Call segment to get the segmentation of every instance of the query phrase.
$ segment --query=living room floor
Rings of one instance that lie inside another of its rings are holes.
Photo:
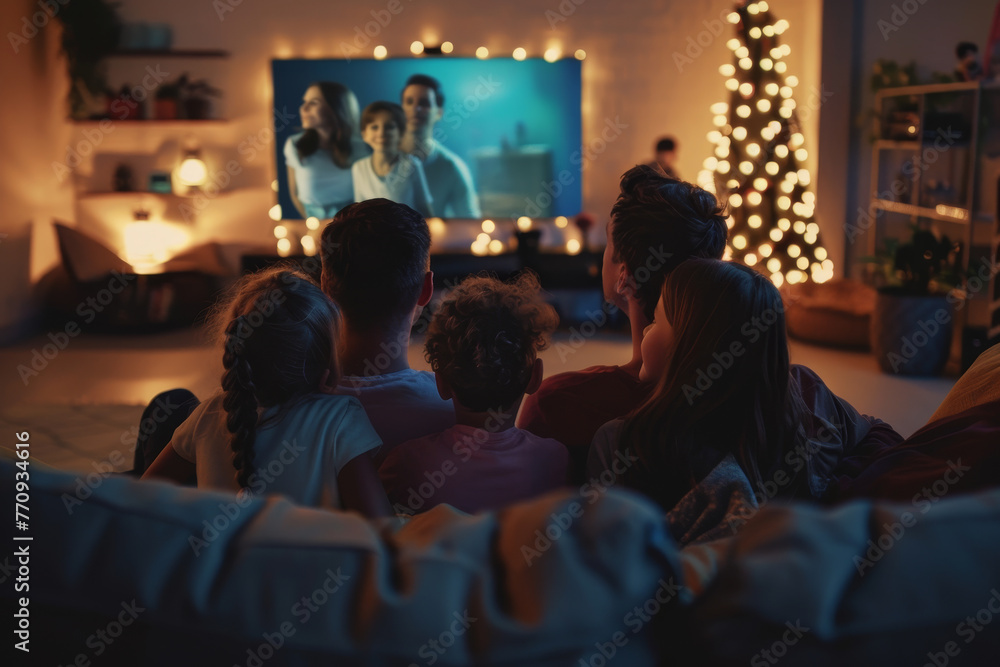
[[[158,391],[186,386],[199,396],[209,395],[218,385],[222,359],[198,329],[184,329],[166,333],[126,336],[82,334],[53,356],[36,358],[37,374],[22,374],[18,366],[30,368],[35,353],[51,342],[45,332],[0,350],[0,366],[8,370],[0,380],[4,401],[0,414],[0,424],[8,434],[27,430],[31,436],[31,454],[37,459],[60,469],[92,471],[106,461],[119,471],[131,468],[135,430],[144,406]],[[813,368],[833,390],[862,412],[883,418],[906,437],[925,424],[952,386],[957,377],[923,378],[901,378],[882,373],[870,353],[829,349],[792,340],[792,361]],[[553,337],[552,345],[542,354],[546,376],[598,364],[622,363],[630,357],[630,341],[626,333],[602,333],[584,340],[563,331]],[[415,341],[408,350],[411,367],[426,369],[421,341]]]

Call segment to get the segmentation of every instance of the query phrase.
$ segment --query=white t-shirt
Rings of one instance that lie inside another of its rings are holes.
[[[295,144],[304,134],[298,133],[288,138],[284,146],[285,163],[294,170],[297,197],[309,214],[318,217],[331,217],[341,208],[354,201],[354,189],[351,169],[340,168],[333,160],[328,151],[319,149],[310,155],[300,159]]]
[[[343,376],[338,385],[338,392],[358,398],[383,445],[376,458],[381,461],[399,443],[433,433],[437,433],[455,425],[455,416],[452,400],[442,400],[437,389],[434,373],[408,369],[391,373],[368,376]]]
[[[480,218],[481,214],[478,199],[470,171],[465,163],[454,153],[437,142],[430,155],[422,160],[422,164],[434,204],[435,214],[442,217],[473,218]]]
[[[351,171],[353,176],[354,192],[354,199],[359,202],[375,198],[383,198],[410,206],[424,216],[430,216],[432,199],[424,172],[419,160],[411,155],[402,154],[384,178],[376,174],[370,156],[359,160],[353,164]]]
[[[255,494],[280,493],[303,505],[341,508],[337,477],[343,467],[354,458],[379,447],[381,443],[357,400],[346,395],[309,394],[296,403],[278,421],[273,418],[279,411],[277,406],[261,411],[254,446],[254,466],[258,472],[251,476],[248,489]],[[221,391],[204,402],[175,430],[171,442],[174,449],[181,457],[195,464],[199,488],[239,491],[223,406],[223,395]]]

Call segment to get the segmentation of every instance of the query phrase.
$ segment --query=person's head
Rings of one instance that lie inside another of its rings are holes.
[[[377,101],[366,106],[361,116],[362,139],[376,152],[382,152],[392,154],[398,152],[399,144],[406,127],[406,117],[401,107],[394,103],[386,101]]]
[[[430,76],[422,74],[414,74],[408,78],[401,93],[401,103],[406,115],[408,125],[406,129],[411,132],[419,131],[426,128],[433,129],[434,124],[441,119],[444,106],[444,93],[438,80]]]
[[[978,54],[978,48],[976,44],[971,42],[960,42],[956,47],[956,56],[959,61],[964,62],[969,62],[974,61]]]
[[[428,330],[425,347],[427,360],[438,377],[439,386],[460,406],[472,412],[504,411],[517,405],[525,393],[534,391],[541,380],[541,363],[537,355],[547,344],[547,338],[559,322],[554,309],[542,300],[537,277],[529,270],[507,284],[491,277],[477,276],[468,278],[449,294],[433,317]]]
[[[797,433],[796,396],[790,387],[790,365],[783,305],[779,292],[765,276],[741,264],[711,259],[690,259],[677,266],[664,280],[653,321],[643,339],[641,379],[657,383],[649,399],[627,418],[623,440],[639,449],[646,466],[643,477],[663,466],[678,467],[695,480],[725,455],[732,453],[756,488],[781,462],[782,453]]]
[[[296,145],[300,156],[305,157],[315,152],[320,146],[320,132],[327,133],[335,160],[349,163],[352,149],[352,138],[356,132],[359,124],[359,106],[355,95],[348,87],[336,82],[321,81],[311,84],[305,91],[300,109],[301,124],[305,132]]]
[[[277,267],[265,270],[242,278],[218,308],[214,321],[224,349],[222,387],[225,393],[224,402],[238,483],[245,488],[253,469],[253,445],[259,407],[281,406],[305,395],[336,384],[341,372],[336,351],[341,325],[339,309],[308,276],[297,270]]]
[[[346,324],[352,331],[379,334],[393,333],[401,327],[409,327],[416,307],[426,305],[430,298],[429,264],[430,234],[427,223],[421,215],[408,206],[381,198],[377,198],[349,205],[339,211],[321,234],[322,264],[321,285],[326,294],[337,302],[344,314]]]
[[[640,165],[629,170],[622,176],[619,196],[611,211],[602,274],[605,299],[628,312],[627,298],[635,298],[647,319],[651,319],[665,275],[684,260],[692,257],[721,258],[725,250],[727,227],[723,209],[714,195],[696,186],[667,177],[652,167]]]
[[[676,160],[676,156],[677,144],[675,139],[671,137],[662,137],[656,142],[654,150],[655,155],[655,159],[662,167],[673,167]]]

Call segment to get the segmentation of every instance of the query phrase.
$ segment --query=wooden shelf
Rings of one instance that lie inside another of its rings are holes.
[[[922,146],[921,142],[917,140],[893,140],[881,139],[875,141],[875,148],[885,150],[920,150]]]
[[[876,198],[872,200],[872,207],[887,211],[948,222],[963,223],[969,223],[969,212],[963,208],[957,207],[947,207],[949,208],[963,212],[965,216],[942,214],[935,209]]]
[[[213,49],[167,49],[169,50],[151,49],[147,50],[141,49],[126,49],[116,51],[106,56],[111,58],[118,57],[154,57],[159,58],[163,57],[170,58],[226,58],[230,55],[228,51]]]

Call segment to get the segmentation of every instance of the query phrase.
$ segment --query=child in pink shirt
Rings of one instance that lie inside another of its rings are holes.
[[[447,297],[431,322],[426,343],[426,357],[433,369],[441,398],[453,400],[457,425],[439,433],[404,442],[391,451],[378,472],[396,512],[413,515],[443,502],[470,513],[497,508],[550,491],[566,484],[568,453],[557,440],[538,437],[513,425],[522,397],[538,388],[542,377],[542,361],[536,356],[559,321],[554,309],[540,298],[538,278],[526,272],[510,285],[490,277],[469,277]]]

